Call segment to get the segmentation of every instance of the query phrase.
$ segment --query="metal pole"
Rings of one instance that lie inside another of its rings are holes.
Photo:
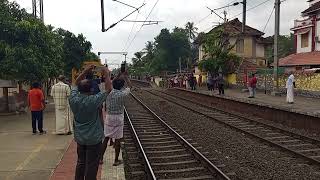
[[[43,23],[44,23],[44,15],[43,4],[43,0],[40,0],[40,18]]]
[[[274,44],[274,61],[275,65],[274,70],[274,79],[276,82],[276,88],[275,86],[274,90],[276,93],[279,92],[279,67],[278,50],[278,41],[280,25],[280,0],[275,0],[275,27]]]
[[[36,8],[37,4],[36,6],[36,0],[32,0],[32,5],[33,15],[36,19],[37,17]]]
[[[102,32],[105,32],[105,25],[104,10],[104,0],[101,0],[101,14],[102,28]]]
[[[224,10],[223,14],[224,12],[224,23],[228,22],[227,21],[227,11]]]
[[[243,3],[243,14],[242,29],[242,33],[246,32],[245,31],[246,21],[246,10],[247,12],[246,8],[247,0],[243,0],[242,5]]]

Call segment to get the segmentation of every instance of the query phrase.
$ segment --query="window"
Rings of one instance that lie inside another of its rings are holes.
[[[241,39],[237,41],[236,48],[236,52],[239,53],[244,53],[244,39]]]
[[[309,46],[309,32],[308,32],[304,34],[301,34],[301,48],[305,48]]]

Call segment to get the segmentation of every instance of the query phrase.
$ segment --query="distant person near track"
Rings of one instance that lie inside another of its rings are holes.
[[[287,103],[292,104],[294,103],[294,88],[296,88],[295,78],[293,74],[294,73],[291,73],[286,83],[287,94],[287,98],[286,99]]]
[[[256,89],[257,79],[254,73],[253,73],[251,78],[250,78],[248,87],[249,91],[249,98],[255,98],[256,93]]]
[[[120,74],[112,81],[113,89],[110,93],[107,98],[107,116],[106,121],[104,127],[105,138],[103,142],[100,163],[103,163],[103,156],[107,147],[109,139],[115,139],[114,145],[115,149],[115,158],[113,166],[117,166],[123,162],[119,160],[120,148],[120,142],[123,137],[124,117],[124,103],[125,99],[130,93],[130,89],[132,86],[127,74],[126,72]],[[125,83],[128,86],[125,89]]]

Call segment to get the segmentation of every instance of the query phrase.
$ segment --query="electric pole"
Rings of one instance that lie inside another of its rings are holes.
[[[242,33],[245,33],[246,19],[246,10],[247,12],[246,8],[247,0],[243,0],[242,5],[243,3],[243,14],[242,29]]]
[[[277,95],[279,92],[279,67],[278,50],[278,41],[280,26],[280,4],[281,4],[280,0],[275,0],[275,26],[274,43],[274,64],[275,62],[274,71],[274,80],[275,82],[274,93],[272,94]]]
[[[43,4],[43,0],[32,0],[32,5],[33,15],[35,18],[39,18],[43,23],[44,21],[44,15]]]
[[[225,9],[223,13],[224,15],[224,23],[228,22],[227,21],[227,11]]]

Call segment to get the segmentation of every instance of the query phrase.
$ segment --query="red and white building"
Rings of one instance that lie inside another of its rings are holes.
[[[282,67],[286,67],[287,70],[295,70],[297,71],[307,69],[316,68],[320,68],[320,0],[308,0],[309,4],[309,8],[308,8],[302,12],[302,16],[304,19],[294,21],[294,27],[290,30],[294,31],[295,43],[295,47],[296,53],[288,56],[284,58],[280,59],[279,65]]]

